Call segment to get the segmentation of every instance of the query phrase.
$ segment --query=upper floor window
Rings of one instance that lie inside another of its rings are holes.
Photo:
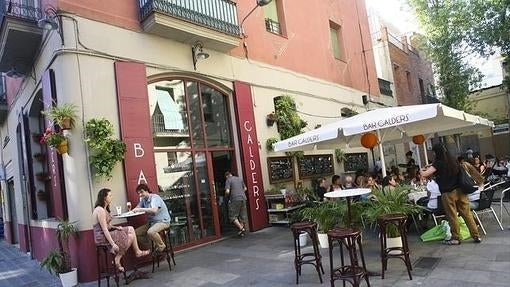
[[[280,16],[281,12],[279,10],[280,6],[277,4],[281,4],[277,0],[273,0],[268,4],[263,7],[264,9],[264,13],[266,30],[269,32],[281,35],[283,34],[282,29],[281,21],[280,20]]]
[[[345,55],[345,51],[344,51],[342,43],[342,35],[341,26],[337,24],[330,21],[330,35],[331,47],[333,55],[336,59],[343,60]]]

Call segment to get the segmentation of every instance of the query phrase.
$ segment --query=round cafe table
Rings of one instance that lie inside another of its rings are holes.
[[[357,196],[370,193],[372,189],[366,188],[354,188],[352,189],[336,190],[332,192],[325,193],[324,196],[328,198],[346,198],[347,202],[348,216],[348,224],[350,227],[351,223],[351,217],[352,219],[351,210],[351,198]]]

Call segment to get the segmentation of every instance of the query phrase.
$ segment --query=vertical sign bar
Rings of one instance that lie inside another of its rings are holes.
[[[239,139],[242,157],[242,169],[244,176],[244,180],[248,189],[247,193],[248,198],[249,220],[251,230],[255,231],[266,227],[268,223],[267,216],[267,207],[264,192],[260,163],[259,146],[256,130],[251,90],[250,85],[235,80],[234,85],[235,92],[234,95],[234,102],[239,132]]]
[[[124,166],[126,177],[127,198],[134,206],[138,203],[139,198],[135,191],[136,186],[141,183],[147,184],[153,192],[158,192],[153,145],[149,107],[147,86],[146,69],[144,64],[127,62],[114,62],[119,110],[121,135],[123,141],[126,143],[127,149],[124,161]]]

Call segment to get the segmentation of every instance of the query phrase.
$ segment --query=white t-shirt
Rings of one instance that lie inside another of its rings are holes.
[[[428,200],[427,206],[428,208],[433,209],[437,209],[438,207],[438,203],[437,201],[438,199],[441,195],[438,184],[433,180],[430,180],[427,184],[427,191],[431,192],[430,193],[429,202]]]

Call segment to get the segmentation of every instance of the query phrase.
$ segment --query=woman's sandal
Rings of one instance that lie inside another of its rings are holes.
[[[444,240],[443,239],[442,244],[447,245],[460,245],[461,243],[460,241],[455,239],[450,239],[452,240]]]
[[[121,273],[125,271],[124,267],[121,265],[119,264],[121,263],[117,263],[115,264],[118,271],[118,272],[122,272]]]

